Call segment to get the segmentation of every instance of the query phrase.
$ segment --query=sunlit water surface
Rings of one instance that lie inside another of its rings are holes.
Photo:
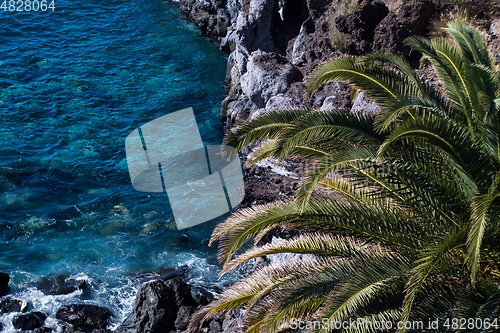
[[[131,311],[137,289],[141,282],[137,275],[163,267],[191,266],[187,279],[194,283],[208,283],[223,287],[232,277],[217,280],[216,248],[207,246],[211,230],[220,219],[186,230],[177,231],[167,198],[164,194],[141,193],[132,188],[128,174],[124,143],[128,134],[141,125],[162,115],[193,106],[204,143],[220,144],[223,135],[219,115],[226,58],[217,47],[199,35],[199,31],[181,18],[177,10],[159,0],[108,1],[98,0],[59,0],[55,12],[0,12],[0,270],[11,275],[12,294],[30,300],[34,309],[49,313],[48,326],[58,327],[54,314],[61,304],[88,303],[106,306],[115,313],[115,326]],[[77,292],[64,296],[46,296],[35,288],[44,277],[59,274],[89,281],[89,292]],[[0,318],[7,331],[12,330],[11,314]]]

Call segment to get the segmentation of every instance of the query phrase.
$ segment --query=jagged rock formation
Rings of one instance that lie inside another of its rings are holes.
[[[409,48],[402,43],[408,36],[427,35],[439,10],[432,0],[412,0],[402,2],[400,6],[391,11],[382,0],[360,0],[352,13],[342,13],[338,10],[345,1],[338,0],[179,0],[179,6],[181,11],[201,29],[202,34],[218,40],[222,49],[229,54],[226,84],[228,95],[221,105],[221,120],[229,129],[265,111],[295,107],[319,109],[337,108],[351,108],[352,102],[351,87],[343,86],[340,92],[338,86],[329,85],[318,90],[312,99],[304,98],[305,87],[304,78],[320,64],[333,57],[345,54],[357,55],[369,52],[389,52],[407,56],[416,65],[419,54],[410,54]],[[342,39],[342,43],[336,45],[338,39]]]
[[[366,97],[364,93],[355,91],[346,83],[332,82],[321,86],[311,98],[305,97],[307,78],[319,65],[332,58],[344,55],[359,55],[370,52],[396,53],[407,58],[414,67],[419,66],[420,54],[411,51],[404,43],[405,39],[411,36],[429,37],[434,22],[454,9],[457,3],[449,0],[410,0],[406,1],[368,0],[349,1],[345,0],[179,0],[179,6],[182,12],[201,29],[202,34],[217,40],[223,50],[229,54],[225,84],[228,94],[222,103],[220,118],[229,132],[247,119],[253,119],[267,111],[297,108],[306,108],[316,110],[349,109],[353,112],[377,113],[380,107]],[[298,186],[297,180],[306,168],[302,164],[285,160],[279,165],[274,161],[269,160],[246,169],[244,206],[267,203],[274,200],[292,198]],[[468,11],[486,32],[491,51],[500,63],[500,20],[491,13],[491,3],[479,2],[468,7]],[[418,72],[429,82],[435,81],[435,72],[425,67]],[[245,149],[242,154],[245,158],[252,149]],[[391,9],[386,5],[392,3]]]
[[[73,304],[64,306],[59,309],[56,314],[56,318],[69,324],[72,326],[66,326],[62,331],[69,332],[80,332],[91,331],[93,332],[99,330],[105,331],[109,323],[109,321],[113,315],[111,311],[105,308],[96,305],[80,304]]]

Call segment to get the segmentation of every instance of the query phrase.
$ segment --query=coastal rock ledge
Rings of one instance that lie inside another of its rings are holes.
[[[80,304],[73,304],[71,305],[63,306],[56,312],[56,318],[72,325],[68,327],[67,326],[63,328],[63,332],[67,333],[78,332],[93,332],[98,331],[105,332],[110,320],[113,315],[111,311],[105,308],[96,305]]]
[[[402,42],[410,35],[428,37],[434,20],[450,9],[446,6],[436,4],[447,2],[434,0],[413,0],[396,2],[377,0],[360,0],[347,2],[343,0],[170,0],[177,4],[184,15],[201,29],[201,33],[218,42],[222,51],[228,52],[228,58],[225,85],[228,94],[221,104],[220,118],[228,133],[247,120],[269,111],[288,109],[328,110],[337,108],[350,109],[354,113],[364,112],[375,113],[380,110],[373,102],[347,84],[339,82],[331,82],[320,87],[310,99],[305,97],[307,78],[319,66],[330,59],[345,55],[358,55],[368,52],[390,52],[405,56],[414,64],[418,64],[420,55],[415,52],[411,54]],[[298,179],[307,167],[296,161],[284,161],[285,165],[294,163],[294,170],[283,170],[283,166],[269,160],[262,164],[246,170],[245,186],[246,196],[244,206],[266,203],[293,198]],[[252,148],[243,151],[243,158],[252,153]],[[263,189],[270,193],[263,193]]]
[[[297,108],[313,110],[349,109],[354,113],[379,113],[380,107],[361,92],[342,82],[331,82],[320,87],[311,98],[305,98],[307,79],[316,68],[328,60],[345,55],[356,56],[373,52],[392,53],[405,57],[415,69],[420,66],[421,54],[412,51],[404,43],[405,39],[412,36],[429,37],[436,22],[457,11],[459,1],[445,0],[410,0],[404,1],[380,0],[166,0],[178,5],[182,13],[200,29],[202,34],[218,42],[221,49],[228,54],[226,78],[224,84],[228,94],[221,104],[220,119],[229,133],[247,120],[269,111]],[[245,169],[245,198],[241,206],[248,207],[293,198],[301,177],[308,169],[300,161],[268,159]],[[467,15],[481,26],[496,61],[500,63],[500,19],[495,19],[482,2],[467,1]],[[237,318],[227,318],[218,318],[202,327],[203,333],[237,332]],[[177,304],[175,308],[178,316],[169,326],[182,332],[194,306]],[[159,281],[147,287],[141,291],[154,290],[156,304],[162,299],[158,293],[166,291]],[[436,76],[435,71],[426,64],[417,70],[427,80],[432,81]],[[129,322],[139,323],[148,310],[137,307]],[[258,145],[253,145],[242,150],[243,162]],[[162,316],[171,319],[175,316],[164,309]],[[157,332],[151,329],[143,332]]]
[[[172,333],[184,331],[187,327],[191,316],[194,312],[208,303],[213,297],[206,291],[193,288],[179,277],[160,279],[149,282],[141,286],[137,293],[134,310],[114,332],[119,333],[135,333],[139,332],[144,333]],[[206,327],[201,330],[205,333],[238,332],[227,329],[231,327],[235,327],[236,319],[230,315],[223,318],[217,318],[206,323]],[[225,331],[221,328],[226,327]]]

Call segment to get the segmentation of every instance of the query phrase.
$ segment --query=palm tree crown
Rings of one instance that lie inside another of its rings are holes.
[[[431,62],[439,77],[439,86],[424,82],[404,59],[394,55],[376,54],[357,58],[345,57],[326,63],[313,73],[307,90],[311,96],[322,83],[338,80],[347,82],[364,91],[382,107],[378,115],[354,114],[347,110],[312,111],[298,110],[270,112],[244,124],[227,137],[227,144],[241,149],[254,142],[265,141],[250,160],[250,164],[268,157],[298,156],[314,163],[314,167],[304,178],[295,201],[240,210],[217,227],[211,239],[220,241],[220,259],[224,265],[223,274],[254,258],[275,254],[302,254],[283,260],[275,260],[228,288],[219,298],[197,314],[189,329],[197,332],[203,320],[217,313],[240,307],[244,307],[243,325],[247,332],[264,332],[293,331],[296,320],[316,320],[321,324],[307,329],[319,332],[337,331],[370,332],[370,327],[335,329],[329,323],[359,320],[396,323],[400,321],[421,320],[425,325],[418,331],[454,331],[449,321],[465,318],[492,320],[500,316],[500,122],[500,79],[483,40],[475,29],[456,20],[448,24],[449,39],[410,38],[407,43]],[[299,236],[258,246],[260,239],[279,225],[300,230]],[[335,196],[311,200],[311,194],[318,185],[330,189]],[[241,252],[242,246],[252,238],[256,244],[252,249]],[[439,320],[439,330],[429,327],[433,320]],[[483,327],[476,331],[494,331],[500,327]],[[390,331],[408,329],[394,326]]]

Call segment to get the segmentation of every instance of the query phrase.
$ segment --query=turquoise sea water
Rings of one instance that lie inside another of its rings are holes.
[[[226,59],[222,52],[199,34],[198,30],[182,19],[178,11],[160,0],[87,0],[56,0],[54,12],[0,12],[0,271],[10,273],[12,292],[31,301],[36,309],[50,313],[47,324],[57,326],[53,315],[56,308],[63,303],[85,302],[109,307],[116,313],[116,324],[131,310],[138,283],[132,276],[162,267],[191,266],[189,279],[224,284],[225,280],[217,281],[216,249],[207,245],[215,221],[177,232],[166,195],[136,192],[131,185],[125,158],[124,142],[128,134],[141,125],[162,115],[193,106],[204,143],[220,144],[223,134],[219,116]],[[90,281],[91,296],[84,296],[77,292],[67,296],[44,296],[34,288],[37,282],[52,274],[63,274]],[[2,316],[0,320],[10,330],[10,316]]]

